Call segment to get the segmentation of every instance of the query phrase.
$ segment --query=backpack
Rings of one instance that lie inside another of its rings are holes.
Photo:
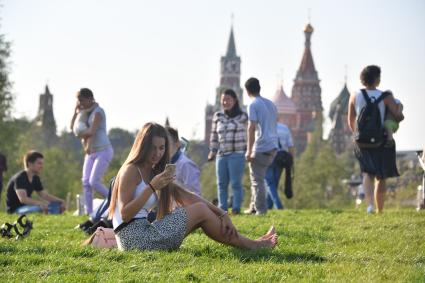
[[[391,94],[387,92],[383,92],[379,98],[375,99],[371,99],[368,95],[365,89],[361,89],[362,94],[366,102],[366,104],[361,110],[359,115],[357,119],[357,123],[356,132],[354,137],[355,141],[360,148],[377,148],[382,145],[385,140],[385,131],[381,119],[381,114],[378,105],[382,100]]]

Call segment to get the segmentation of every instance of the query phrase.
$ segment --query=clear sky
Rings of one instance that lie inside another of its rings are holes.
[[[217,0],[141,1],[78,0],[68,1],[40,0],[2,0],[0,11],[1,23],[0,32],[12,43],[11,70],[15,100],[14,116],[33,118],[37,112],[39,95],[47,82],[54,97],[54,114],[60,131],[67,127],[73,112],[76,91],[82,87],[91,87],[100,105],[106,110],[108,128],[119,127],[134,131],[150,120],[163,123],[168,115],[171,123],[184,137],[202,139],[204,128],[204,110],[207,102],[213,102],[219,81],[220,56],[225,53],[231,25],[231,14],[234,13],[234,28],[237,52],[241,57],[242,83],[251,76],[259,77],[262,87],[262,96],[272,98],[283,69],[283,83],[285,92],[290,95],[295,75],[300,63],[304,45],[303,29],[309,20],[308,13],[311,8],[311,23],[315,30],[312,37],[312,51],[322,88],[322,99],[326,116],[331,102],[343,88],[346,64],[349,91],[360,89],[359,74],[364,65],[376,64],[382,67],[381,89],[391,89],[404,105],[406,118],[396,136],[399,149],[419,149],[425,146],[424,116],[425,108],[425,0],[359,0],[283,1]]]

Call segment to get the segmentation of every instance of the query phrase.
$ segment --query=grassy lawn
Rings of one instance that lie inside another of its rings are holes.
[[[335,282],[425,282],[425,212],[417,212],[413,210],[388,210],[382,215],[366,215],[364,211],[348,210],[287,210],[279,212],[272,211],[265,217],[245,216],[234,216],[233,220],[241,232],[251,237],[257,237],[268,230],[269,224],[274,223],[280,236],[280,243],[275,250],[245,251],[223,246],[210,240],[200,232],[194,233],[184,240],[181,250],[174,252],[120,252],[116,250],[99,250],[80,246],[86,236],[78,230],[73,230],[74,226],[86,219],[69,215],[55,216],[31,215],[34,226],[30,236],[20,241],[0,239],[0,262],[1,282],[31,282],[38,281],[71,282],[118,281],[151,282],[164,281],[181,282],[185,281],[206,282],[224,281],[241,282],[316,282],[320,281]],[[0,213],[0,224],[6,221],[14,221],[16,217]]]

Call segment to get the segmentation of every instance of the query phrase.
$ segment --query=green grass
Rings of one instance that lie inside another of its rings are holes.
[[[0,239],[0,271],[3,282],[29,282],[40,281],[63,282],[87,282],[102,281],[151,282],[166,281],[177,282],[196,281],[213,282],[220,281],[243,282],[322,282],[425,282],[425,213],[411,210],[388,210],[382,215],[366,215],[364,211],[346,210],[287,210],[279,212],[270,212],[266,217],[242,216],[232,217],[240,232],[251,237],[257,237],[266,232],[270,224],[274,222],[280,235],[278,248],[272,250],[246,251],[224,246],[214,242],[200,232],[195,232],[185,239],[180,250],[173,252],[120,252],[116,250],[100,250],[81,246],[81,242],[87,237],[81,232],[72,228],[77,224],[85,219],[68,215],[58,216],[31,215],[30,219],[34,221],[34,228],[29,237],[20,241]],[[17,217],[0,213],[0,224],[6,221],[14,221]]]

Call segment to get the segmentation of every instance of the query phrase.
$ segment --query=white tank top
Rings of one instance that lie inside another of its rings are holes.
[[[360,90],[356,92],[355,103],[355,107],[357,118],[360,113],[361,109],[366,105],[366,102],[361,91]],[[367,94],[371,98],[372,102],[376,99],[377,99],[382,95],[382,91],[377,89],[375,90],[366,90]],[[382,125],[384,123],[385,109],[385,105],[383,101],[381,101],[378,105],[380,111],[381,121]]]
[[[151,195],[143,206],[137,213],[133,218],[142,218],[147,217],[149,210],[150,210],[157,205],[157,198],[156,194],[151,194]],[[123,222],[120,211],[121,211],[121,209],[120,202],[119,193],[118,196],[112,221],[113,221],[113,228],[116,229],[119,225],[123,223]],[[142,175],[138,167],[139,173],[142,178],[142,181],[138,184],[134,192],[133,199],[140,195],[144,190],[149,189],[148,185],[144,182]]]

